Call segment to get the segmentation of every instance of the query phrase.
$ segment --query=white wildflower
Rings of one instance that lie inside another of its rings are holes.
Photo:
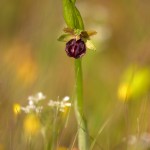
[[[70,107],[71,105],[71,103],[65,103],[65,106]]]
[[[29,96],[28,99],[30,101],[34,101],[32,102],[38,103],[40,101],[45,99],[46,98],[45,94],[44,96],[42,92],[39,92],[33,96]]]
[[[25,113],[29,113],[34,112],[38,114],[39,112],[40,114],[43,109],[43,106],[39,105],[41,104],[39,103],[38,102],[45,99],[47,97],[41,92],[39,92],[33,96],[29,96],[28,99],[28,104],[25,106],[23,107],[22,105],[21,110],[25,112]],[[71,107],[71,103],[69,101],[70,97],[69,99],[69,96],[65,96],[61,101],[56,100],[58,101],[49,100],[48,105],[48,106],[53,107],[58,109],[59,111],[64,112],[66,107]],[[59,100],[59,97],[58,98]]]
[[[22,108],[20,109],[26,113],[30,113],[33,112],[40,113],[42,111],[43,107],[43,106],[29,105],[28,105],[24,107],[20,107]]]
[[[44,96],[42,92],[38,92],[40,93],[37,93],[38,98],[41,99],[45,99],[46,98],[45,94]]]
[[[43,111],[43,106],[38,106],[37,108],[36,106],[35,112],[37,113],[41,113],[42,109]]]
[[[42,111],[43,107],[44,106],[37,106],[38,102],[45,99],[47,97],[45,96],[44,96],[42,92],[38,92],[37,94],[33,96],[29,96],[28,99],[28,105],[24,107],[20,107],[22,108],[20,109],[26,113],[30,113],[33,112],[40,113]]]
[[[29,102],[29,106],[35,105],[33,104],[35,103],[31,100],[29,100],[28,104]]]
[[[69,102],[68,102],[70,98],[67,96],[63,98],[62,101],[57,101],[49,100],[48,106],[53,107],[59,108],[58,109],[59,111],[64,112],[65,111],[65,107],[71,107],[71,103]]]
[[[65,96],[63,99],[63,101],[67,101],[71,98],[69,96]]]

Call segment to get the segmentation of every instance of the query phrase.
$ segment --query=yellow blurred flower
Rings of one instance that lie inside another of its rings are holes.
[[[33,82],[35,79],[37,75],[37,67],[34,61],[29,59],[27,60],[24,61],[26,62],[22,62],[19,66],[16,67],[17,72],[16,70],[18,78],[22,79],[22,82],[23,80],[25,84],[29,84]]]
[[[23,126],[24,124],[24,130],[26,135],[37,135],[35,134],[39,133],[41,126],[39,118],[34,114],[28,114],[25,119],[24,122]]]
[[[139,68],[136,66],[132,66],[127,69],[123,75],[123,77],[118,89],[118,98],[121,100],[136,99],[144,95],[148,92],[148,90],[150,87],[150,82],[149,78],[150,76],[150,72],[149,68]]]
[[[128,89],[130,89],[128,84],[124,83],[120,85],[118,89],[118,95],[119,99],[124,100],[128,99],[128,98],[130,94],[130,90]]]
[[[8,69],[12,69],[13,72],[17,74],[15,75],[17,78],[17,79],[21,80],[25,85],[31,84],[36,80],[38,67],[34,56],[33,54],[33,50],[30,44],[22,40],[17,38],[18,39],[15,39],[11,46],[10,46],[8,50],[5,51],[2,58],[4,63],[10,68]]]
[[[13,106],[13,111],[15,115],[17,115],[21,113],[21,106],[19,104],[15,103]]]

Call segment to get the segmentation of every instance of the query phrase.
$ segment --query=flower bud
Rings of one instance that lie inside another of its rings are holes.
[[[82,57],[86,52],[86,47],[84,41],[80,40],[82,39],[76,40],[77,39],[72,39],[66,43],[66,49],[65,50],[68,56],[70,57],[74,57],[76,59]]]

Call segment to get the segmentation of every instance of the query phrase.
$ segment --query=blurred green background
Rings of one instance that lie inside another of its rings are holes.
[[[89,133],[91,137],[91,142],[94,140],[98,132],[109,119],[109,121],[98,137],[94,149],[97,150],[100,146],[107,150],[118,149],[122,150],[126,147],[122,144],[123,138],[127,135],[142,135],[150,132],[150,121],[149,117],[150,113],[149,83],[150,78],[149,74],[150,60],[150,0],[91,0],[77,0],[77,6],[80,11],[84,21],[86,30],[92,29],[98,32],[92,39],[98,51],[93,51],[87,50],[87,54],[83,58],[84,95],[84,103],[85,115],[88,121]],[[27,102],[27,97],[40,91],[44,93],[48,99],[57,99],[58,95],[61,98],[67,95],[72,97],[74,90],[74,60],[66,55],[65,50],[65,43],[58,42],[57,39],[63,32],[63,28],[66,27],[63,19],[62,10],[62,2],[54,0],[35,1],[31,0],[1,0],[0,5],[0,94],[0,150],[12,150],[11,143],[17,143],[17,136],[12,140],[10,135],[14,129],[13,125],[14,119],[12,108],[14,103],[18,103],[24,106]],[[60,141],[60,145],[64,147],[69,147],[76,132],[76,123],[72,109],[69,118],[68,124],[64,134]],[[128,91],[126,86],[131,84],[135,80],[131,89],[132,92],[128,95]],[[18,144],[14,150],[27,149]],[[19,132],[23,132],[21,126]],[[124,99],[129,99],[126,103]]]

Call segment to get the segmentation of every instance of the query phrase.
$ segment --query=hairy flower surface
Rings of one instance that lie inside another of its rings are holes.
[[[71,57],[75,58],[76,59],[82,57],[86,52],[86,46],[83,40],[79,39],[80,40],[72,39],[70,41],[66,43],[66,49],[65,50],[68,56]]]

